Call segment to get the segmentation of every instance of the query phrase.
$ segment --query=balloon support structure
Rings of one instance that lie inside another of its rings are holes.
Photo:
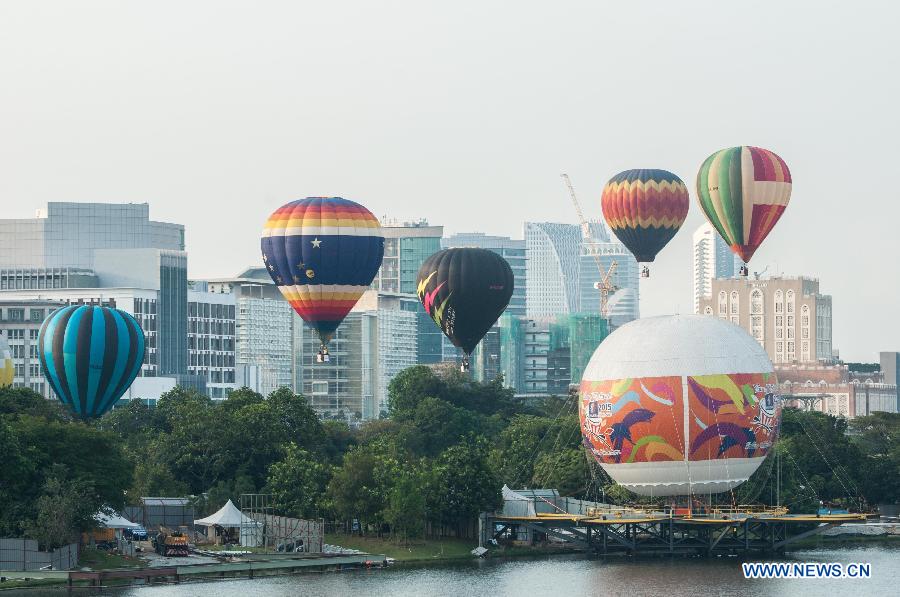
[[[568,513],[568,498],[557,498],[558,503],[566,500],[565,509],[551,503],[559,512],[538,514],[531,516],[506,516],[484,512],[479,519],[479,545],[491,546],[494,542],[510,538],[534,541],[541,537],[553,537],[577,549],[602,555],[689,555],[711,557],[749,553],[782,553],[790,544],[844,524],[865,524],[869,516],[864,514],[789,514],[785,508],[764,508],[756,506],[713,508],[625,507],[596,503],[596,507],[583,508],[588,502],[571,499],[574,513]],[[535,506],[545,508],[543,502]]]

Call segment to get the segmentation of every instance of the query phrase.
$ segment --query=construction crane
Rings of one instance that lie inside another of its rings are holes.
[[[618,264],[614,259],[608,269],[604,273],[604,267],[598,254],[589,250],[588,251],[596,263],[601,280],[594,284],[594,288],[600,291],[600,315],[605,319],[609,320],[608,308],[609,296],[620,289],[612,282],[612,276],[616,272]],[[583,236],[585,240],[592,244],[596,243],[591,232],[590,226],[584,215],[579,203],[569,176],[564,173],[561,176],[565,182],[580,222]]]

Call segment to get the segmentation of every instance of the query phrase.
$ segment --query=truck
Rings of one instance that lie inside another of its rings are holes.
[[[188,537],[183,533],[179,531],[173,531],[161,525],[159,533],[153,539],[153,546],[155,550],[159,555],[167,557],[176,556],[189,556]]]

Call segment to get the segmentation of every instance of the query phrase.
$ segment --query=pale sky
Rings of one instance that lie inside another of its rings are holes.
[[[185,224],[191,277],[225,276],[259,262],[259,232],[270,211],[289,200],[314,195],[340,195],[363,203],[377,215],[426,219],[452,232],[477,231],[521,237],[523,220],[577,222],[559,173],[569,172],[588,217],[600,217],[599,195],[606,180],[623,168],[665,168],[681,176],[691,190],[692,208],[683,229],[656,260],[651,280],[641,282],[641,311],[644,316],[691,311],[691,233],[703,220],[694,189],[698,165],[716,149],[745,144],[769,148],[786,160],[795,179],[791,205],[750,265],[752,270],[818,277],[834,302],[834,343],[845,360],[876,360],[878,350],[900,350],[900,318],[897,314],[900,189],[896,182],[900,160],[900,43],[897,31],[900,13],[893,2],[624,2],[456,2],[62,1],[1,0],[0,19],[0,217],[29,217],[49,201],[150,202],[152,219]]]

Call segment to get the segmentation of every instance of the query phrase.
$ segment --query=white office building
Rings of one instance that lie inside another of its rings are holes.
[[[235,295],[231,293],[217,293],[209,292],[206,282],[192,282],[188,295],[188,345],[189,355],[188,370],[190,374],[202,377],[205,381],[208,396],[214,399],[224,399],[231,390],[236,389],[235,356],[235,326],[236,314]]]
[[[235,307],[235,366],[238,371],[235,383],[238,387],[253,384],[242,379],[249,369],[255,377],[256,391],[266,395],[283,386],[293,387],[292,361],[293,345],[292,337],[295,320],[299,320],[290,305],[283,297],[263,267],[251,267],[233,278],[205,280],[208,292],[215,294],[232,294]]]
[[[730,248],[710,223],[706,222],[696,229],[693,235],[693,304],[695,313],[700,313],[700,300],[711,297],[712,289],[712,280],[722,278],[733,278],[744,264],[742,260],[732,252]]]

